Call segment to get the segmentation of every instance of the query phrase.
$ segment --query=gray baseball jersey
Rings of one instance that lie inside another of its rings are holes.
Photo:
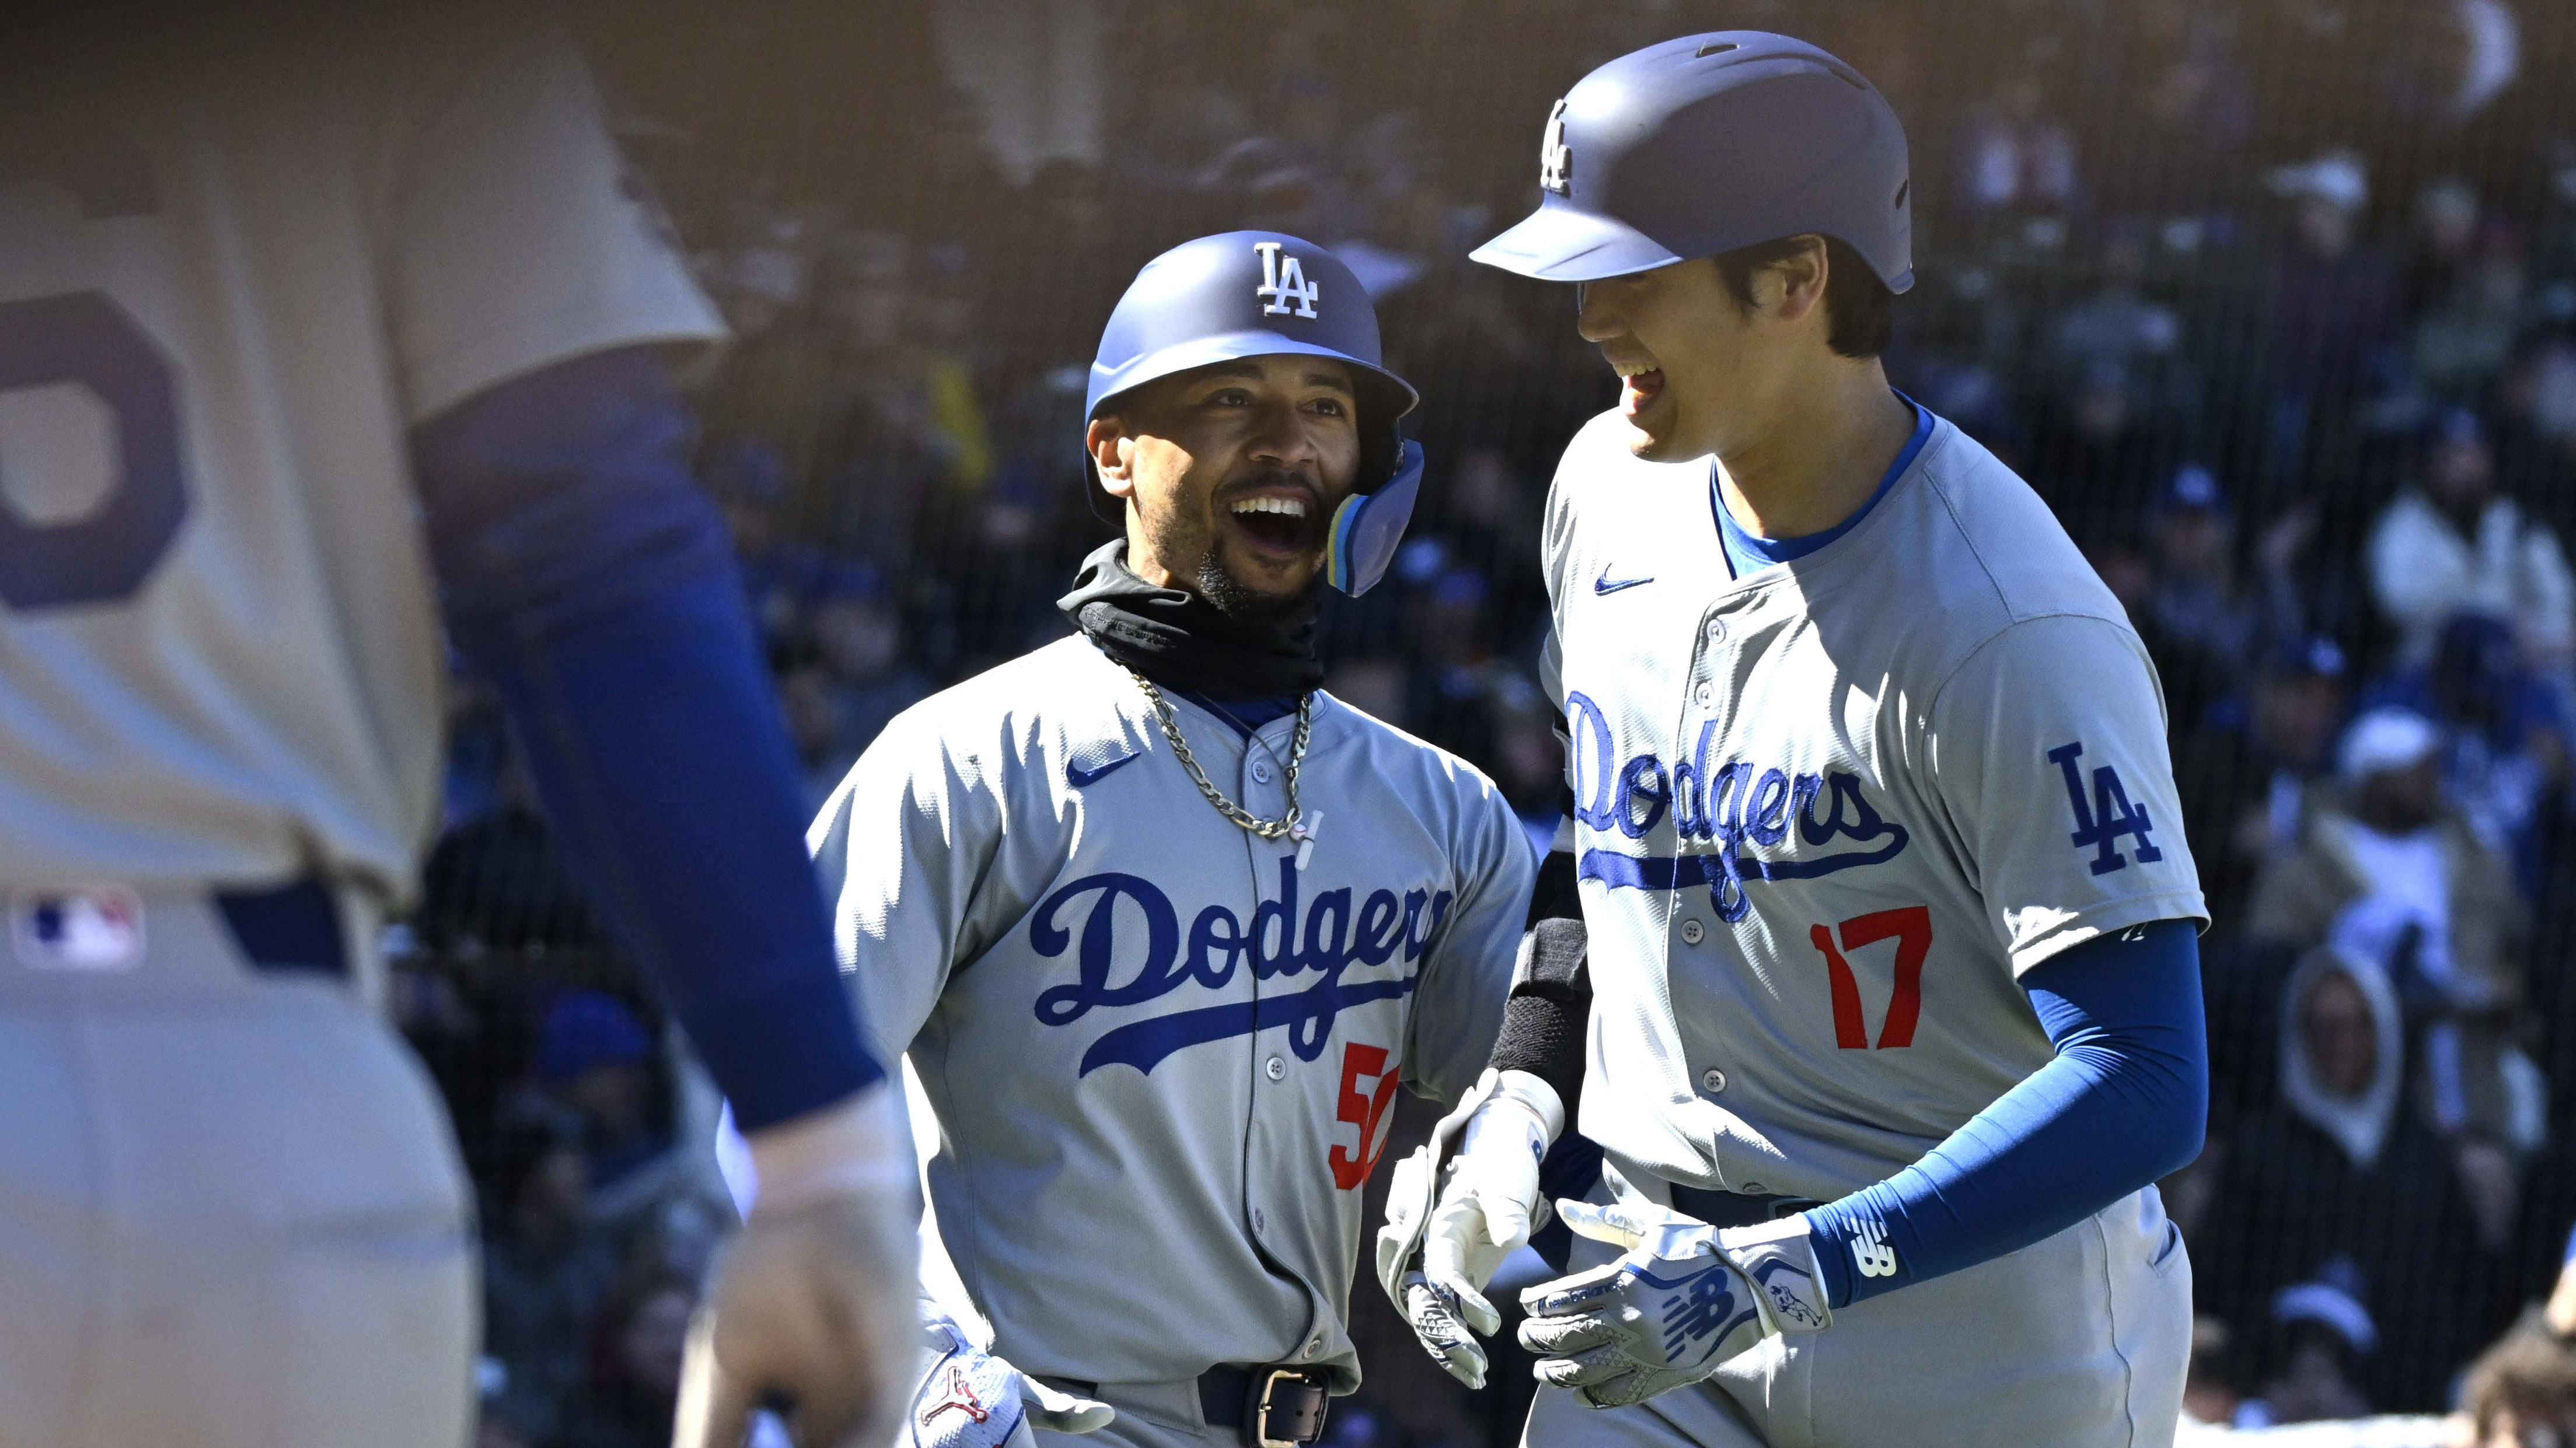
[[[1553,611],[1549,669],[1568,724],[1576,851],[1597,997],[1580,1127],[1619,1159],[1672,1182],[1832,1200],[1909,1165],[2054,1054],[2016,978],[2060,950],[2130,924],[2206,915],[2174,799],[2159,683],[2125,614],[2030,488],[1971,439],[1941,421],[1906,470],[1849,532],[1804,557],[1730,578],[1711,505],[1711,461],[1652,465],[1628,453],[1624,420],[1608,413],[1571,442],[1551,490],[1544,555]]]
[[[406,449],[409,426],[494,383],[612,345],[712,339],[720,326],[617,160],[588,74],[566,36],[537,24],[456,35],[444,17],[417,36],[398,17],[374,15],[350,32],[298,33],[293,49],[166,57],[63,97],[15,93],[67,139],[0,167],[0,749],[0,879],[16,886],[273,882],[315,869],[403,899],[435,820],[445,654]]]
[[[1310,853],[1258,838],[1217,814],[1174,756],[1136,679],[1079,637],[1060,641],[934,696],[893,721],[826,805],[810,839],[834,901],[838,944],[864,1019],[889,1054],[907,1051],[940,1124],[926,1179],[939,1234],[1000,1355],[1024,1371],[1110,1384],[1182,1381],[1218,1363],[1309,1363],[1329,1368],[1346,1389],[1358,1379],[1344,1317],[1361,1224],[1361,1186],[1383,1150],[1396,1086],[1447,1099],[1473,1084],[1498,1031],[1535,861],[1500,794],[1470,766],[1318,692],[1298,789],[1316,830]],[[1243,736],[1188,701],[1172,701],[1183,738],[1216,787],[1258,816],[1280,816],[1293,716]]]

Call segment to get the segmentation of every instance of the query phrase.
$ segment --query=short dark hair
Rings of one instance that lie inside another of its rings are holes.
[[[1829,276],[1824,301],[1829,325],[1828,344],[1836,354],[1857,358],[1875,357],[1885,352],[1891,341],[1894,295],[1851,245],[1829,236],[1825,240]],[[1712,258],[1726,286],[1741,308],[1749,310],[1753,306],[1752,275],[1758,270],[1796,255],[1805,248],[1802,237],[1789,237],[1754,244],[1717,254]]]

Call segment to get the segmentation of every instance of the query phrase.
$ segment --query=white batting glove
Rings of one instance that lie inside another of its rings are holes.
[[[674,1448],[740,1448],[752,1412],[774,1397],[792,1403],[791,1430],[798,1448],[879,1448],[892,1442],[921,1358],[917,1303],[919,1209],[914,1162],[896,1118],[894,1092],[881,1083],[838,1105],[753,1133],[747,1140],[762,1185],[745,1225],[720,1253],[686,1344],[675,1424]]]
[[[927,1325],[928,1346],[935,1355],[912,1400],[904,1442],[915,1448],[1035,1448],[1031,1424],[1065,1434],[1086,1434],[1112,1422],[1116,1411],[1104,1402],[1056,1390],[972,1345],[952,1323],[934,1322]]]
[[[1476,1337],[1496,1332],[1502,1319],[1481,1292],[1505,1259],[1546,1222],[1548,1209],[1539,1187],[1539,1164],[1564,1122],[1564,1110],[1554,1089],[1536,1075],[1516,1070],[1497,1073],[1486,1096],[1464,1123],[1458,1149],[1440,1170],[1440,1190],[1421,1233],[1419,1269],[1403,1275],[1401,1310],[1422,1344],[1451,1375],[1473,1389],[1485,1383],[1489,1360]]]
[[[1759,1226],[1719,1229],[1666,1209],[1643,1205],[1599,1208],[1567,1200],[1558,1206],[1573,1231],[1628,1249],[1610,1264],[1531,1288],[1521,1298],[1530,1315],[1518,1332],[1522,1346],[1541,1357],[1534,1371],[1541,1381],[1571,1390],[1586,1407],[1603,1408],[1629,1405],[1713,1375],[1724,1362],[1772,1335],[1820,1333],[1831,1319],[1803,1214]]]

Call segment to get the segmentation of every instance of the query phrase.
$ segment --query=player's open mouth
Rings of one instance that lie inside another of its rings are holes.
[[[1647,408],[1662,391],[1664,383],[1664,375],[1660,369],[1648,369],[1632,372],[1622,369],[1623,388],[1621,406],[1623,415],[1634,418]]]
[[[1320,541],[1321,511],[1315,500],[1305,496],[1274,491],[1238,497],[1225,504],[1224,511],[1235,530],[1264,552],[1285,556],[1311,553]]]

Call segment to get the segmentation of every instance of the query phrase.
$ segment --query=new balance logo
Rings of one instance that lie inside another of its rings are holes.
[[[2100,875],[2124,868],[2129,861],[2116,848],[2123,836],[2133,837],[2136,860],[2150,864],[2162,860],[2162,852],[2149,838],[2154,825],[2146,809],[2131,802],[2113,766],[2105,765],[2093,769],[2089,802],[2077,761],[2084,748],[2079,740],[2048,750],[2045,757],[2059,767],[2077,826],[2069,838],[2075,848],[2093,848],[2096,854],[2089,864],[2090,873]]]
[[[1897,1256],[1892,1246],[1886,1242],[1884,1224],[1874,1219],[1862,1219],[1855,1223],[1850,1246],[1856,1268],[1863,1277],[1892,1277],[1898,1270]]]
[[[1662,1304],[1668,1320],[1664,1346],[1667,1358],[1677,1363],[1693,1362],[1706,1356],[1709,1348],[1698,1345],[1723,1335],[1744,1316],[1750,1315],[1749,1306],[1739,1306],[1730,1287],[1731,1274],[1725,1266],[1712,1266],[1682,1281],[1680,1291],[1670,1294]]]
[[[1254,245],[1262,260],[1263,283],[1255,289],[1257,297],[1266,300],[1264,315],[1292,314],[1310,319],[1319,317],[1314,305],[1319,297],[1319,286],[1304,276],[1301,259],[1294,256],[1281,256],[1282,246],[1276,242],[1261,242]]]
[[[1566,102],[1560,98],[1554,105],[1544,131],[1541,152],[1541,184],[1544,189],[1562,195],[1570,193],[1571,149],[1564,139]]]

